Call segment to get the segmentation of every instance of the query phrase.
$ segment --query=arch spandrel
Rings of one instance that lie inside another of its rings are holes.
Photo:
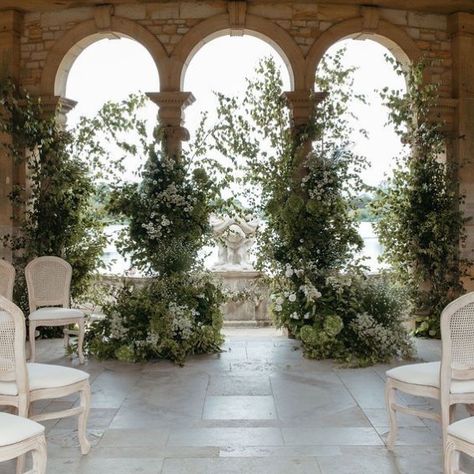
[[[122,36],[135,40],[147,49],[155,63],[160,80],[160,83],[164,82],[169,59],[164,47],[152,33],[137,23],[127,19],[113,16],[110,22],[110,26],[107,30],[99,29],[93,19],[81,23],[70,30],[63,36],[57,40],[51,49],[47,57],[45,66],[42,72],[40,90],[42,95],[59,96],[64,96],[68,74],[74,62],[81,52],[88,46],[101,39],[105,38],[110,34]]]
[[[405,64],[416,62],[421,56],[421,52],[415,42],[403,29],[384,20],[380,20],[377,27],[369,29],[364,26],[364,19],[361,17],[343,21],[334,25],[327,30],[323,32],[316,38],[307,55],[306,61],[305,84],[306,88],[313,88],[316,71],[320,61],[328,49],[337,42],[344,39],[354,37],[365,38],[373,40],[383,45],[394,55],[396,59]]]
[[[206,43],[218,37],[230,34],[232,30],[228,15],[224,14],[212,17],[199,23],[186,34],[177,45],[170,58],[170,72],[168,81],[163,87],[178,90],[182,88],[187,67],[196,52]],[[303,53],[292,37],[281,27],[263,18],[247,14],[245,24],[244,33],[261,39],[268,43],[280,54],[287,66],[292,88],[297,90],[303,86],[304,80],[305,63]]]

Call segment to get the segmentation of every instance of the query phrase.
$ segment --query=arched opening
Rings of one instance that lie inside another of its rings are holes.
[[[66,74],[63,68],[58,71],[63,80],[67,79],[64,85],[67,98],[77,101],[77,105],[68,115],[68,127],[72,128],[77,125],[82,116],[93,118],[106,101],[118,102],[125,99],[131,94],[141,93],[158,90],[159,80],[155,62],[146,48],[136,41],[122,36],[94,35],[74,48],[75,53],[67,56],[69,62],[74,58]],[[110,220],[105,229],[106,235],[111,238],[103,256],[103,261],[110,266],[110,273],[121,274],[129,268],[129,262],[120,255],[114,243],[125,224]],[[127,181],[134,181],[138,180],[137,172],[145,162],[146,155],[126,155],[123,163],[122,180]],[[152,101],[147,101],[144,109],[140,111],[140,116],[146,123],[148,136],[151,136],[153,129],[157,122],[157,107]],[[112,157],[123,155],[123,150],[105,140],[103,146],[109,150]],[[111,183],[106,173],[98,193],[98,201],[107,192]],[[129,136],[127,142],[137,143],[137,136]]]
[[[186,127],[190,130],[191,140],[196,133],[202,112],[207,112],[210,124],[217,120],[217,113],[218,101],[215,91],[230,97],[243,97],[247,86],[247,79],[251,80],[256,77],[256,69],[261,59],[271,58],[280,72],[284,90],[290,90],[292,80],[286,61],[272,45],[267,42],[252,35],[236,36],[221,36],[201,44],[201,49],[195,50],[192,59],[188,65],[184,79],[184,89],[193,93],[196,98],[195,104],[186,111]],[[224,198],[233,198],[245,209],[251,209],[244,195],[242,183],[234,182],[222,194]],[[204,250],[210,254],[206,260],[206,266],[216,268],[215,263],[220,269],[225,267],[218,255],[218,248]],[[237,178],[243,178],[241,172],[236,170],[236,166],[217,152],[213,151],[213,157],[226,166],[232,168]],[[227,311],[233,315],[229,318],[237,317],[243,306],[237,303]],[[240,319],[251,318],[253,307],[245,314],[241,314]],[[239,284],[245,285],[249,282],[242,280]],[[225,285],[229,284],[224,275]],[[230,288],[234,291],[242,288]],[[237,167],[243,163],[237,163]]]
[[[368,206],[377,188],[383,186],[393,170],[396,162],[395,158],[402,152],[403,146],[392,125],[388,125],[389,111],[380,94],[384,88],[391,90],[405,90],[406,86],[404,78],[396,73],[387,58],[395,59],[405,65],[409,65],[409,59],[401,49],[395,47],[392,41],[384,39],[378,35],[359,34],[344,39],[330,46],[324,55],[327,58],[344,48],[345,52],[342,61],[345,68],[353,68],[353,90],[366,98],[366,103],[355,99],[348,103],[348,110],[355,117],[348,117],[350,128],[354,128],[349,138],[352,143],[352,151],[355,155],[367,158],[367,167],[361,171],[361,179],[370,188],[361,195],[357,205],[359,209],[359,232],[364,241],[364,248],[360,256],[366,257],[366,263],[372,272],[378,272],[382,267],[378,260],[383,251],[373,227],[373,217]],[[366,137],[361,128],[367,132]]]
[[[239,71],[246,57],[255,64],[255,58],[263,57],[262,54],[277,58],[279,65],[286,71],[283,75],[287,78],[288,90],[294,89],[294,73],[289,59],[281,47],[274,41],[268,37],[258,32],[250,30],[245,30],[244,36],[229,36],[229,30],[220,30],[206,37],[195,45],[188,55],[182,69],[181,76],[181,85],[186,91],[186,84],[189,84],[189,78],[188,69],[191,63],[194,63],[192,75],[198,64],[206,54],[211,54],[211,49],[205,54],[208,44],[215,51],[222,51],[222,57],[227,59],[226,67],[230,67],[235,71]],[[233,54],[226,56],[224,52],[225,47],[231,49]],[[251,53],[246,49],[249,45]],[[198,60],[194,60],[197,55]]]

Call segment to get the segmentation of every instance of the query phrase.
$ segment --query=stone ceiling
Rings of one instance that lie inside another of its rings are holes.
[[[470,12],[474,12],[474,0],[317,0],[316,3],[325,4],[348,4],[352,5],[357,4],[378,6],[382,7],[400,9],[422,11],[436,13],[453,13],[459,11]],[[15,9],[25,11],[44,11],[68,8],[106,4],[135,3],[141,4],[150,3],[169,3],[171,0],[139,0],[135,2],[131,0],[0,0],[0,9]],[[292,0],[248,0],[248,4],[257,3],[288,3]],[[308,0],[293,0],[293,3],[315,3]],[[225,0],[211,0],[210,3],[225,3]]]

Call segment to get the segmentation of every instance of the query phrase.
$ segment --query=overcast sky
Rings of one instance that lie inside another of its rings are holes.
[[[80,115],[93,115],[106,100],[120,100],[132,92],[159,91],[158,73],[151,57],[144,47],[132,40],[123,38],[113,40],[105,39],[92,44],[78,58],[71,68],[67,84],[67,97],[78,101],[78,105],[69,115],[69,125],[74,125]],[[289,74],[282,59],[274,49],[262,40],[250,36],[238,37],[225,36],[216,39],[204,45],[193,58],[187,70],[184,83],[184,90],[193,92],[197,101],[186,111],[186,126],[192,134],[198,123],[201,111],[207,110],[212,113],[215,109],[216,101],[212,91],[217,91],[232,95],[242,93],[246,77],[251,77],[260,58],[271,55],[280,67],[286,90],[290,90]],[[369,184],[378,185],[393,163],[393,157],[400,152],[400,144],[392,129],[386,126],[387,113],[374,90],[379,90],[386,86],[390,88],[403,88],[403,80],[395,74],[383,57],[388,52],[384,47],[372,41],[344,40],[347,47],[345,64],[359,68],[355,75],[354,86],[357,92],[366,94],[370,102],[368,106],[353,106],[360,120],[360,125],[368,130],[370,137],[366,140],[358,138],[355,148],[356,153],[367,156],[371,165],[362,178]],[[150,104],[146,113],[153,125],[157,110],[156,106]],[[129,162],[127,174],[131,176],[133,170],[137,168],[137,163]]]

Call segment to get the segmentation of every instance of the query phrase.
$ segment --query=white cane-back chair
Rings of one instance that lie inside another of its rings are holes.
[[[15,268],[8,262],[0,258],[0,295],[5,297],[10,300],[14,299],[13,298],[13,293],[15,278]]]
[[[47,454],[46,443],[43,426],[31,420],[14,415],[0,412],[0,462],[2,462],[21,457],[30,452],[32,453],[32,469],[25,474],[46,474]],[[22,470],[22,463],[19,468]]]
[[[390,430],[387,442],[388,448],[392,448],[397,435],[397,427],[396,412],[402,412],[425,418],[430,418],[441,422],[444,445],[446,441],[448,426],[453,416],[456,404],[474,404],[474,291],[458,298],[445,307],[441,315],[442,355],[442,362],[433,362],[405,365],[386,371],[386,401],[390,422]],[[418,396],[436,399],[440,400],[441,413],[410,408],[397,403],[395,396],[396,391]]]
[[[35,342],[36,328],[40,326],[64,326],[65,346],[69,345],[69,335],[76,333],[67,329],[70,324],[78,325],[78,354],[80,363],[84,363],[83,347],[85,328],[85,314],[80,310],[70,308],[70,288],[72,273],[72,268],[70,264],[61,258],[53,256],[41,256],[29,262],[25,269],[25,275],[27,284],[29,305],[30,310],[29,321],[30,361],[35,362]]]
[[[456,422],[448,427],[446,447],[445,448],[445,474],[464,474],[464,471],[460,471],[460,453],[462,452],[471,456],[474,457],[474,417],[469,417]]]
[[[35,421],[63,418],[71,416],[78,416],[78,436],[82,454],[87,454],[91,448],[87,439],[86,430],[87,421],[90,409],[90,395],[89,374],[73,368],[54,365],[31,363],[26,364],[25,349],[25,322],[23,312],[13,303],[0,295],[0,406],[12,406],[16,408],[20,416],[28,417]],[[46,412],[29,417],[31,410],[31,405],[34,401],[54,399],[80,393],[80,406],[57,412]]]

